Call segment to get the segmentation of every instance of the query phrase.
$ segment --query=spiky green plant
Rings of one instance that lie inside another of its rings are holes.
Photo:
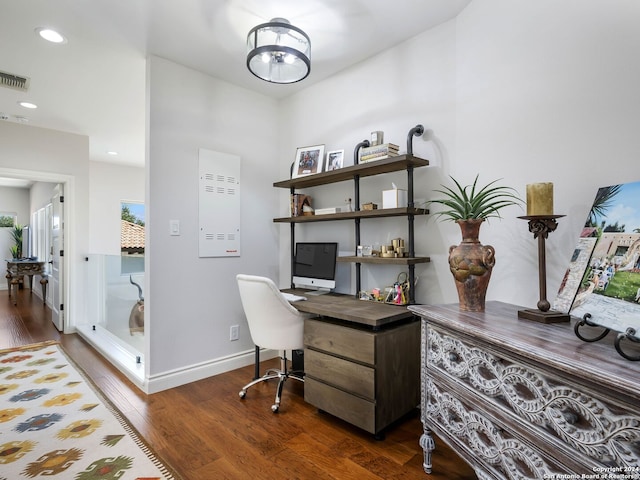
[[[23,226],[19,224],[15,224],[9,232],[15,244],[9,248],[14,258],[21,258],[22,254],[23,232]],[[13,250],[15,246],[15,251]]]
[[[511,187],[495,185],[500,180],[495,180],[480,188],[477,184],[479,175],[477,175],[472,185],[462,186],[455,178],[450,177],[456,186],[452,188],[443,185],[441,190],[434,191],[443,194],[444,198],[429,200],[427,204],[437,203],[447,208],[434,214],[451,221],[475,219],[501,218],[499,211],[505,207],[513,205],[522,205],[523,201],[518,195],[516,190]]]

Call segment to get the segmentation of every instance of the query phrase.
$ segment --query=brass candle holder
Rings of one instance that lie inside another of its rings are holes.
[[[550,304],[546,297],[546,253],[545,242],[549,234],[557,229],[557,224],[556,219],[563,217],[565,215],[529,215],[517,217],[528,221],[529,231],[534,234],[534,239],[538,239],[539,280],[540,299],[537,304],[537,310],[531,309],[518,310],[518,317],[536,321],[543,323],[553,323],[568,322],[570,319],[570,315],[555,311],[550,310]]]

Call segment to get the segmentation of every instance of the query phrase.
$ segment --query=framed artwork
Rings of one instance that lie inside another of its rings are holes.
[[[554,309],[582,318],[585,314],[589,314],[591,322],[623,333],[627,327],[632,327],[640,332],[640,207],[640,182],[609,186],[599,188],[564,277],[554,304]]]
[[[344,166],[344,150],[335,150],[333,151],[328,151],[326,157],[326,163],[325,170],[326,172],[339,169]]]
[[[296,157],[294,161],[292,172],[292,178],[297,178],[322,172],[324,160],[324,155],[325,145],[316,145],[318,146],[303,147],[297,148]]]

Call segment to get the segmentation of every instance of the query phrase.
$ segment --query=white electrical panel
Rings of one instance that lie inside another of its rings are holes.
[[[225,257],[240,256],[240,157],[233,155],[199,148],[199,257]]]

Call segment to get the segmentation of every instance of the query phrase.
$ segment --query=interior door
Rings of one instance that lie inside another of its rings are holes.
[[[63,215],[64,207],[63,203],[64,199],[62,184],[58,184],[54,189],[54,193],[51,200],[52,209],[51,220],[51,241],[49,286],[51,293],[51,300],[52,322],[59,331],[63,331],[64,325],[63,290],[64,292],[63,275],[64,221]]]

